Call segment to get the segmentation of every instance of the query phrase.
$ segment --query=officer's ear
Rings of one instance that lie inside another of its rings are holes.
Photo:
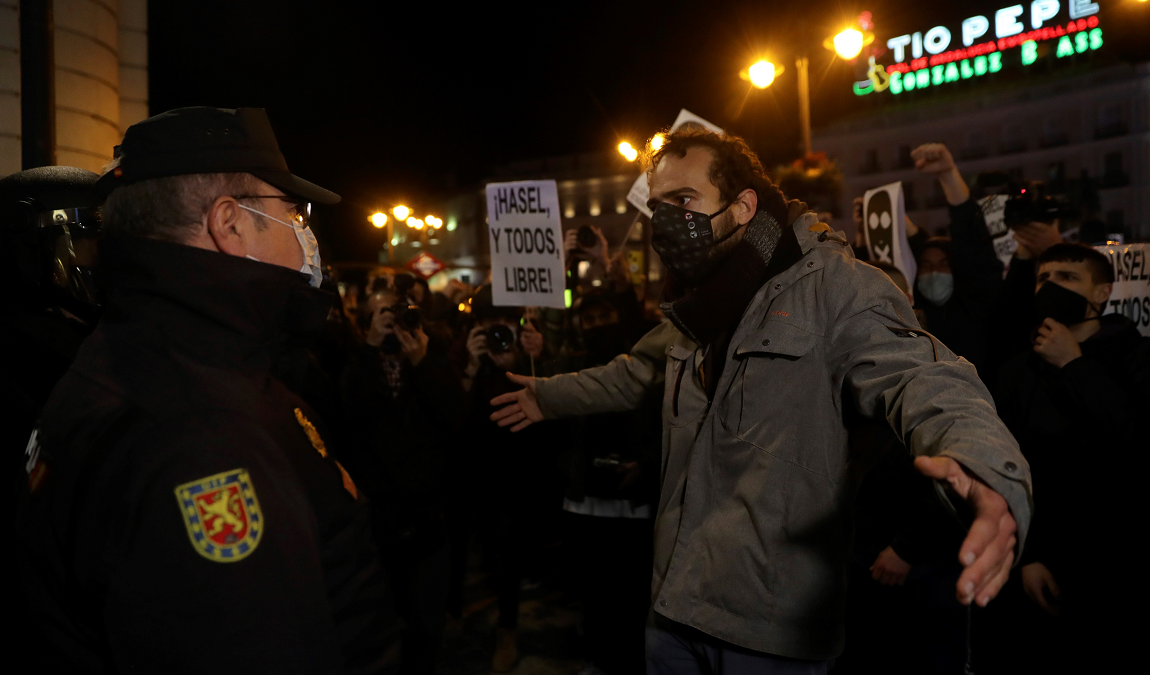
[[[231,255],[242,257],[247,255],[247,237],[251,222],[246,211],[240,207],[236,199],[230,196],[220,196],[211,205],[204,217],[207,236],[211,239],[218,251]]]

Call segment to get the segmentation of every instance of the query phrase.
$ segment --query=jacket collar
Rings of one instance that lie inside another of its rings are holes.
[[[264,364],[275,348],[314,337],[322,331],[332,300],[331,294],[310,287],[304,274],[278,266],[164,241],[126,236],[105,239],[101,244],[101,278],[109,295],[105,324],[156,324],[166,342],[192,355],[227,361],[229,357],[247,361],[254,357]]]

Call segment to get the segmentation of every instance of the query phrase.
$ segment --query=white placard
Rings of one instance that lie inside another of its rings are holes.
[[[916,277],[917,264],[907,241],[905,206],[901,182],[896,182],[866,192],[864,196],[863,211],[865,239],[870,261],[891,263],[903,273],[909,283],[913,284]]]
[[[1110,259],[1114,269],[1115,281],[1110,297],[1103,314],[1121,313],[1134,321],[1142,335],[1150,337],[1150,244],[1141,243],[1118,245],[1104,245],[1094,247]]]
[[[489,241],[491,259],[493,300],[495,306],[564,307],[565,276],[563,262],[563,238],[560,221],[560,210],[555,180],[489,183],[486,187]]]
[[[978,201],[980,207],[997,256],[1004,266],[1004,276],[1019,245],[1013,236],[1013,231],[1006,226],[1005,219],[1005,205],[1010,195],[991,195]]]
[[[649,198],[649,187],[647,181],[646,173],[641,173],[632,186],[627,196],[627,200],[648,218],[652,218],[652,211],[646,206]],[[719,134],[725,134],[724,129],[682,108],[670,130],[674,131],[686,124],[694,124]]]

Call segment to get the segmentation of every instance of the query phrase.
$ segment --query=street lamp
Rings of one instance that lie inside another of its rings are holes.
[[[408,227],[417,230],[422,230],[425,224],[423,220],[412,217],[408,217],[405,221]]]
[[[638,156],[638,153],[629,142],[623,141],[618,146],[618,150],[628,162],[632,162],[636,160]]]
[[[369,220],[375,228],[380,229],[384,228],[387,224],[388,218],[383,212],[376,212],[369,217]]]
[[[873,27],[869,12],[860,16],[859,24],[864,30],[849,27],[823,41],[823,46],[832,51],[841,58],[848,61],[858,57],[864,47],[873,42],[875,35],[868,28]],[[808,56],[801,56],[796,59],[801,129],[804,157],[812,153],[810,122],[809,63]],[[759,89],[766,89],[783,72],[782,68],[766,60],[759,60],[739,75]]]
[[[427,225],[436,230],[438,230],[443,227],[443,220],[439,218],[432,215],[428,215],[424,219]]]
[[[398,205],[392,209],[392,213],[397,220],[401,221],[405,221],[411,214],[411,210],[407,207],[403,205]]]

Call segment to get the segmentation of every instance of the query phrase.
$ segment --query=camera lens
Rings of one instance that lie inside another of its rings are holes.
[[[487,346],[488,351],[494,354],[500,354],[510,351],[515,341],[515,336],[513,331],[509,327],[502,325],[494,325],[487,329],[486,334]]]
[[[412,331],[420,327],[421,323],[421,316],[418,308],[411,306],[402,306],[397,308],[397,321],[405,330]]]
[[[595,246],[598,242],[598,238],[594,231],[587,225],[583,225],[578,229],[576,237],[578,244],[585,248],[590,248]]]

